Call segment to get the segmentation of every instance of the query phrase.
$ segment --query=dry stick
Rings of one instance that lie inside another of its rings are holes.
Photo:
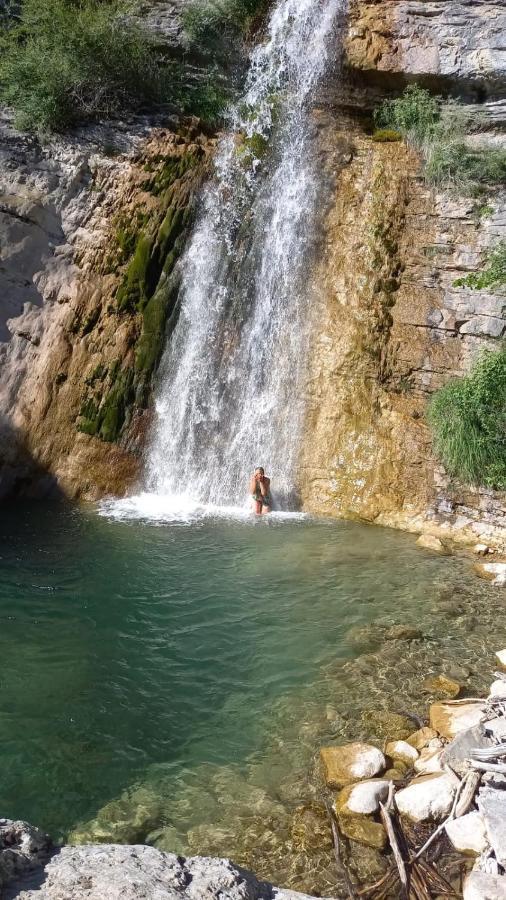
[[[419,860],[415,865],[423,870],[429,883],[431,883],[434,888],[439,893],[446,893],[452,896],[458,896],[449,882],[432,866],[423,860]]]
[[[458,818],[464,815],[468,810],[473,802],[476,791],[481,781],[482,775],[478,772],[470,769],[466,774],[465,780],[455,811],[455,817]]]
[[[342,870],[346,886],[350,900],[356,900],[357,896],[346,866],[342,857],[340,849],[340,841],[339,834],[333,811],[327,803],[327,810],[330,818],[334,848],[334,852],[338,870]]]
[[[503,774],[506,774],[506,764],[498,764],[482,762],[472,759],[471,758],[470,763],[473,768],[479,771],[486,772],[491,772]]]
[[[416,865],[414,865],[411,872],[411,879],[412,891],[418,900],[431,900],[431,896],[423,877]]]
[[[380,802],[380,812],[381,818],[386,830],[399,874],[400,881],[406,895],[408,895],[409,885],[408,877],[404,860],[402,856],[396,836],[391,817],[389,812],[387,806]]]

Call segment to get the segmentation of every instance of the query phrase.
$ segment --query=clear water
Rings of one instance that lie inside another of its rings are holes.
[[[291,873],[290,817],[297,805],[318,795],[318,781],[312,773],[312,759],[322,742],[367,734],[361,711],[372,707],[426,709],[420,683],[427,673],[465,666],[460,675],[467,691],[476,691],[493,670],[492,650],[506,643],[506,615],[500,591],[469,577],[469,561],[432,556],[416,548],[412,536],[358,524],[275,517],[269,520],[208,517],[171,522],[113,519],[89,511],[39,504],[1,508],[0,654],[2,659],[0,706],[0,814],[29,819],[60,837],[76,828],[75,839],[148,840],[166,849],[227,854],[282,882],[314,889],[321,885],[316,873],[310,885]],[[411,644],[396,642],[376,651],[349,635],[353,626],[377,622],[420,623],[425,639]]]
[[[235,505],[243,501],[249,475],[257,465],[263,465],[275,479],[275,498],[280,509],[294,508],[298,491],[294,479],[304,407],[306,349],[314,303],[310,272],[311,252],[318,239],[318,212],[323,188],[311,109],[319,88],[330,66],[335,70],[339,53],[338,30],[345,0],[280,0],[274,4],[264,39],[253,49],[243,95],[230,111],[228,133],[221,139],[216,154],[214,175],[203,194],[199,218],[182,262],[181,314],[161,364],[153,437],[147,460],[144,489],[154,495],[182,495],[199,503]]]

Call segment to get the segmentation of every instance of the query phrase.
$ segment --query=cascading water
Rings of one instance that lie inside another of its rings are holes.
[[[308,261],[314,239],[320,181],[311,138],[311,100],[337,50],[337,29],[344,0],[278,0],[271,16],[266,41],[252,51],[244,94],[231,110],[229,133],[220,140],[215,162],[215,176],[204,192],[199,218],[183,260],[179,321],[162,359],[153,436],[148,455],[144,489],[151,495],[219,506],[244,504],[249,474],[259,464],[272,476],[277,506],[287,509],[295,504],[294,478],[304,406],[304,372],[311,306]]]

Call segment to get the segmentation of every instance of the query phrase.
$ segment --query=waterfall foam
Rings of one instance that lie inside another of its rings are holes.
[[[278,508],[296,508],[295,472],[304,407],[304,375],[312,302],[308,263],[314,241],[320,181],[312,141],[311,104],[316,90],[337,50],[337,29],[345,0],[278,0],[269,19],[265,41],[253,49],[243,96],[229,111],[229,129],[217,148],[214,176],[204,191],[197,223],[183,258],[179,319],[160,365],[153,434],[148,451],[143,493],[128,503],[147,512],[147,507],[164,505],[177,511],[209,505],[221,508],[244,504],[248,477],[256,465],[263,465],[272,478]]]

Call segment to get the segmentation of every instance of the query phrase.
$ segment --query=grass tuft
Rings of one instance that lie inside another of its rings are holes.
[[[449,474],[466,483],[485,486],[506,491],[506,347],[496,352],[484,352],[470,374],[462,378],[452,380],[435,394],[429,407],[428,416],[433,435],[434,447]]]

